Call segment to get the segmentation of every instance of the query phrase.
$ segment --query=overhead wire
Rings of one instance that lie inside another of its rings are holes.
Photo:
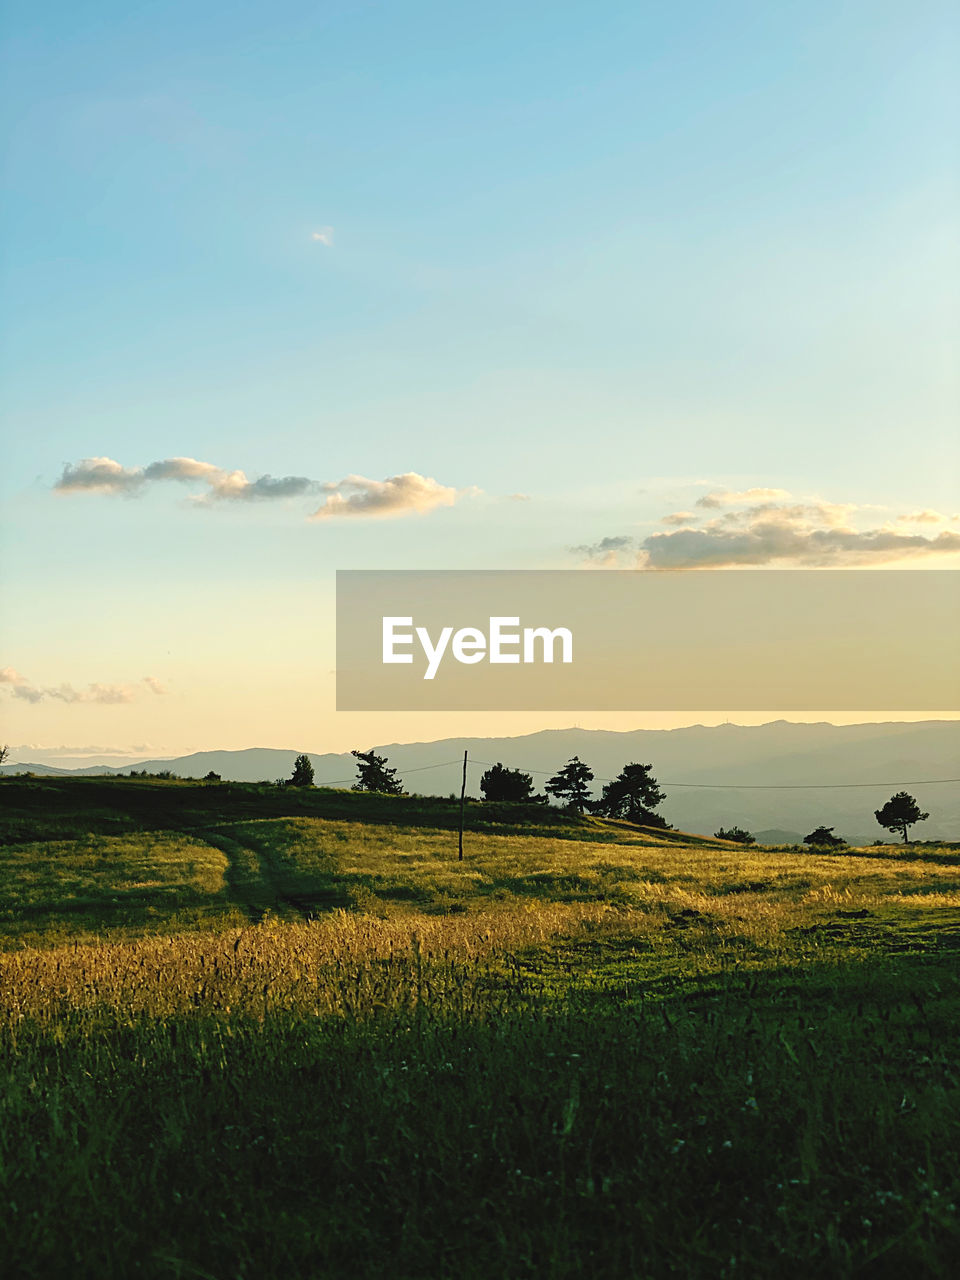
[[[880,781],[876,782],[859,782],[812,784],[772,784],[680,782],[665,780],[659,782],[659,786],[679,788],[734,790],[807,790],[883,788],[955,784],[960,783],[960,778],[947,779],[929,779],[901,782]],[[397,767],[396,771],[400,776],[461,764],[462,758],[458,758],[405,769]],[[355,777],[322,781],[315,785],[331,787],[355,781]],[[557,771],[528,768],[520,768],[521,772],[543,776],[551,776]],[[467,763],[491,767],[498,763],[467,757]],[[611,778],[595,776],[593,780],[599,782],[612,782]]]

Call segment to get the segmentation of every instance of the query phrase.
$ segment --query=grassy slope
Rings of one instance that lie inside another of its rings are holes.
[[[838,854],[744,849],[534,811],[519,817],[470,808],[465,863],[457,864],[450,802],[94,779],[0,783],[0,863],[7,953],[0,958],[3,1093],[0,1105],[0,1251],[23,1276],[670,1276],[948,1275],[960,1249],[957,1064],[960,891],[956,848],[875,849]]]

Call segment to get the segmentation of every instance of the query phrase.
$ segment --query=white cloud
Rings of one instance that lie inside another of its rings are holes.
[[[111,705],[133,702],[139,691],[135,685],[123,684],[90,683],[85,689],[78,690],[72,684],[64,682],[56,686],[37,686],[11,667],[0,669],[0,684],[10,685],[12,696],[35,704],[48,698],[70,704],[79,703],[90,703]],[[156,694],[161,695],[167,691],[154,677],[144,677],[142,682]]]
[[[249,500],[294,497],[318,491],[320,483],[301,476],[289,476],[278,478],[266,475],[250,481],[242,470],[228,471],[213,464],[188,457],[173,457],[153,462],[145,467],[127,468],[110,458],[96,457],[65,465],[60,479],[54,487],[59,493],[88,492],[115,494],[136,494],[150,483],[200,481],[209,486],[209,492],[194,500],[204,502],[223,500]]]
[[[781,500],[789,498],[790,494],[785,490],[777,488],[753,488],[741,491],[717,490],[703,496],[696,501],[696,505],[704,508],[715,509],[744,502],[766,500]]]
[[[327,247],[332,247],[333,242],[334,230],[333,226],[322,226],[312,232],[312,240]]]
[[[740,511],[726,512],[697,528],[687,527],[648,536],[640,546],[639,564],[652,568],[732,567],[777,564],[786,566],[823,567],[881,564],[905,558],[960,552],[960,534],[944,531],[933,537],[885,527],[858,528],[853,519],[860,509],[854,504],[761,502]]]
[[[43,691],[36,689],[28,680],[12,667],[6,667],[0,670],[0,684],[10,685],[13,696],[31,702],[39,702],[43,696]]]
[[[936,511],[928,509],[924,509],[910,514],[901,515],[898,519],[898,523],[907,524],[945,524],[950,522],[950,517]]]
[[[824,567],[879,566],[910,560],[960,554],[960,533],[945,527],[951,520],[927,508],[879,525],[875,513],[885,509],[874,504],[839,503],[820,499],[792,500],[786,489],[758,488],[741,491],[717,490],[696,501],[701,512],[675,511],[661,517],[661,523],[672,527],[668,531],[654,532],[635,542],[624,536],[603,538],[596,544],[571,548],[595,567],[629,566],[656,569],[719,568],[742,566]]]
[[[214,483],[224,476],[222,469],[212,464],[188,457],[174,457],[150,463],[142,472],[144,479],[150,481],[172,480],[179,481],[187,481],[195,479],[202,479]]]
[[[626,552],[636,547],[635,539],[626,535],[603,537],[597,544],[583,544],[571,548],[572,552],[580,555],[595,567],[610,568],[614,567],[621,562],[621,556]]]
[[[264,475],[252,481],[248,479],[243,471],[238,470],[222,474],[211,483],[211,492],[198,500],[205,502],[228,500],[251,501],[295,497],[317,492],[321,487],[320,483],[300,475],[275,478],[269,475]]]
[[[208,506],[219,503],[287,499],[323,493],[328,495],[324,503],[310,518],[320,519],[346,515],[385,517],[432,510],[440,506],[453,506],[459,497],[479,490],[458,490],[412,471],[379,481],[353,474],[340,481],[323,483],[304,476],[273,477],[269,473],[250,480],[243,470],[229,470],[189,457],[176,457],[155,461],[144,467],[126,468],[111,458],[87,458],[78,463],[66,465],[55,489],[61,493],[139,494],[149,484],[168,482],[201,482],[207,490],[190,498],[194,504]],[[520,501],[525,495],[514,495]]]
[[[76,464],[65,464],[62,475],[54,488],[60,492],[82,491],[108,493],[131,493],[141,489],[145,478],[143,468],[128,469],[108,457],[85,458]]]
[[[415,513],[422,514],[440,507],[452,506],[464,492],[440,484],[432,478],[411,472],[377,481],[358,475],[351,475],[340,481],[325,484],[321,487],[329,495],[324,503],[312,515],[311,519],[326,519],[344,516],[362,516],[376,518],[387,518]]]

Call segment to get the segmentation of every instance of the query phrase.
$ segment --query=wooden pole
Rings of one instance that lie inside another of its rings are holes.
[[[463,840],[464,822],[465,794],[467,775],[467,766],[468,754],[466,750],[464,751],[460,808],[459,832],[458,849],[458,861],[463,861]]]

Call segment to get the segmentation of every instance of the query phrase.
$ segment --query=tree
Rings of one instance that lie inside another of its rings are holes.
[[[485,800],[492,801],[521,803],[531,801],[534,784],[531,775],[516,769],[511,769],[498,762],[486,771],[482,776],[479,784]]]
[[[204,776],[203,781],[208,782],[222,782],[221,775],[212,770]]]
[[[352,789],[356,791],[374,792],[399,796],[405,794],[402,785],[396,777],[397,770],[387,766],[387,757],[377,756],[372,748],[367,753],[355,749],[350,753],[357,759],[358,779]]]
[[[9,745],[4,744],[0,746],[0,766],[6,763],[9,756]]]
[[[305,754],[299,754],[295,760],[292,775],[287,785],[298,787],[314,787],[314,770],[309,757]]]
[[[812,846],[827,847],[843,847],[847,844],[844,839],[833,834],[834,828],[821,825],[802,839],[804,843]]]
[[[665,793],[660,790],[655,778],[651,775],[652,765],[631,763],[624,766],[616,778],[604,785],[601,796],[591,807],[593,811],[606,817],[621,818],[635,823],[666,828],[668,824],[654,810],[665,798]]]
[[[903,791],[897,793],[880,809],[875,812],[875,818],[880,825],[889,830],[902,832],[904,844],[909,842],[908,827],[916,823],[924,821],[929,817],[929,813],[921,812],[915,798]]]
[[[590,794],[589,784],[594,778],[593,771],[575,755],[560,771],[545,784],[545,791],[562,801],[566,801],[568,807],[582,815]]]
[[[757,840],[749,832],[744,829],[737,826],[734,826],[729,829],[721,828],[714,833],[715,838],[737,843],[747,846],[755,844]]]

